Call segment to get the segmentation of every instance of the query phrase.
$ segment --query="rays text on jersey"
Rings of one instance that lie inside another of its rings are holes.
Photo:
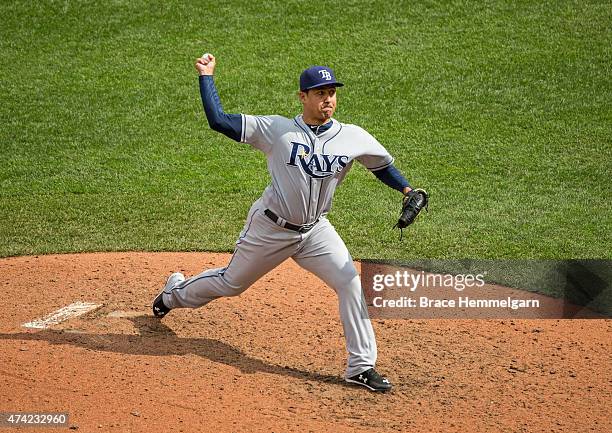
[[[349,161],[349,157],[345,155],[332,155],[311,153],[311,148],[307,144],[291,142],[292,148],[289,160],[286,165],[300,167],[309,176],[313,178],[325,178],[333,175],[341,171],[346,166]]]

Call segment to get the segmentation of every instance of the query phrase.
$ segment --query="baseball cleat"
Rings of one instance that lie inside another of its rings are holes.
[[[163,296],[164,292],[167,292],[173,288],[177,284],[185,280],[185,276],[179,272],[177,272],[170,275],[163,289],[157,296],[154,300],[152,305],[153,313],[156,317],[163,318],[171,309],[166,306],[163,302]]]
[[[354,376],[344,379],[350,383],[355,383],[366,387],[372,391],[382,392],[389,391],[392,387],[392,385],[387,378],[383,377],[373,368]]]

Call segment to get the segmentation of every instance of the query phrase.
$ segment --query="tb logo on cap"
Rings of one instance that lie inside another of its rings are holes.
[[[332,77],[331,76],[330,72],[326,70],[319,70],[318,72],[321,74],[322,78],[328,81],[330,81]]]

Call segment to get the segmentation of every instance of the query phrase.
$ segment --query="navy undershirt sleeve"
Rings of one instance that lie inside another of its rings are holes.
[[[392,164],[382,169],[372,172],[378,179],[390,187],[399,191],[403,192],[404,188],[411,186],[408,182],[395,166]]]
[[[213,76],[199,76],[199,82],[200,92],[205,113],[210,127],[214,130],[223,134],[236,141],[240,142],[242,134],[242,116],[239,114],[228,114],[224,112],[214,83]]]

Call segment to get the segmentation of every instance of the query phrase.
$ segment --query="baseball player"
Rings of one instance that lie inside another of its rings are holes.
[[[345,375],[345,381],[365,386],[372,391],[389,391],[393,385],[376,371],[377,348],[373,328],[365,308],[359,276],[349,252],[327,217],[335,190],[347,174],[356,159],[386,184],[406,194],[412,189],[406,180],[393,165],[393,158],[376,139],[360,127],[339,122],[333,118],[337,101],[336,89],[344,85],[337,81],[332,69],[317,65],[304,70],[300,77],[299,99],[303,107],[302,114],[290,119],[278,115],[258,116],[224,113],[213,79],[216,62],[214,55],[206,54],[195,62],[199,77],[200,91],[205,113],[210,127],[236,141],[249,144],[265,154],[271,182],[260,197],[251,207],[229,263],[225,267],[207,270],[188,279],[181,273],[171,274],[164,288],[153,302],[154,315],[161,318],[174,308],[199,308],[218,298],[239,295],[262,276],[290,257],[302,267],[318,276],[336,292],[339,302],[339,310],[348,353],[348,363]]]

